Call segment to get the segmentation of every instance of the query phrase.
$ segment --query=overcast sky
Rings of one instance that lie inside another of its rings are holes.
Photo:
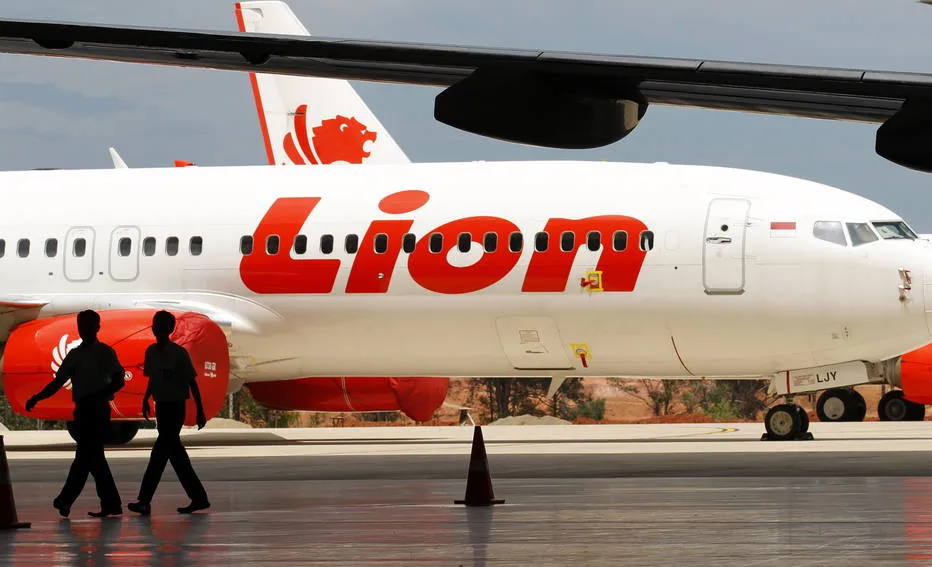
[[[563,50],[932,72],[932,8],[910,0],[783,0],[776,2],[737,0],[655,0],[647,3],[600,0],[473,0],[466,2],[426,0],[291,0],[290,5],[314,35]],[[263,164],[265,157],[246,73],[238,73],[22,56],[0,55],[0,169],[13,170],[41,167],[110,168],[107,146],[115,146],[130,166],[169,166],[173,159],[188,159],[202,165]],[[489,140],[434,122],[432,101],[439,89],[366,83],[353,84],[413,161],[572,159],[707,164],[749,168],[814,179],[869,197],[897,211],[922,232],[932,232],[932,175],[914,172],[885,161],[874,153],[874,125],[653,106],[633,134],[609,147],[583,151],[548,150]],[[225,30],[236,30],[231,0],[163,0],[144,2],[120,0],[1,0],[0,17]]]

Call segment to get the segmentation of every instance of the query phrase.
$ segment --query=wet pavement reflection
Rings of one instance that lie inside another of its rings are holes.
[[[96,505],[91,489],[76,503],[70,520],[59,520],[49,504],[59,485],[48,483],[20,483],[14,486],[19,518],[33,522],[31,530],[0,533],[0,564],[13,566],[276,565],[679,565],[702,566],[783,564],[804,565],[932,565],[932,478],[694,478],[626,479],[507,479],[495,481],[495,492],[507,502],[492,508],[466,508],[451,504],[465,489],[462,481],[305,481],[215,482],[208,484],[213,508],[207,515],[179,516],[173,507],[187,503],[177,484],[165,481],[155,499],[152,517],[142,518],[127,512],[120,519],[94,520],[84,515]],[[120,484],[124,498],[136,487]]]

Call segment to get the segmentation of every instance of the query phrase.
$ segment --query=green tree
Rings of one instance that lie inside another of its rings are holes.
[[[532,415],[537,416],[550,415],[572,421],[579,415],[579,405],[593,401],[591,396],[585,389],[581,378],[568,378],[551,398],[547,396],[551,382],[549,378],[483,378],[470,380],[466,405],[480,408],[481,412],[491,421],[514,415]]]
[[[679,400],[679,394],[687,385],[689,381],[685,380],[638,379],[633,382],[624,379],[610,378],[608,383],[618,390],[626,392],[645,403],[655,416],[670,415]]]
[[[260,428],[264,427],[283,428],[292,427],[297,420],[297,413],[288,411],[269,409],[261,405],[251,396],[247,385],[234,395],[234,415],[232,419],[246,423],[254,427]]]

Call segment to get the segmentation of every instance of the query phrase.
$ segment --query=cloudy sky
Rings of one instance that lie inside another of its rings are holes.
[[[356,38],[564,50],[928,72],[932,72],[932,8],[910,0],[780,0],[656,0],[649,2],[526,0],[473,0],[466,2],[427,0],[290,0],[291,6],[313,34]],[[202,165],[263,164],[264,154],[246,74],[22,56],[0,55],[0,170],[43,167],[110,168],[107,146],[115,146],[130,166],[168,167],[173,159],[188,159]],[[357,82],[358,90],[413,161],[572,159],[710,164],[749,168],[809,178],[865,195],[899,212],[921,232],[932,232],[932,175],[909,171],[884,160],[873,153],[876,125],[869,125],[654,106],[634,133],[611,147],[582,151],[547,150],[481,138],[434,122],[432,103],[438,89]],[[225,30],[236,30],[231,0],[163,0],[147,2],[116,0],[2,0],[0,17]]]

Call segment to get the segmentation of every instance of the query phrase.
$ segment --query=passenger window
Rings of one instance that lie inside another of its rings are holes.
[[[388,246],[388,235],[384,233],[380,233],[375,236],[374,245],[374,249],[376,253],[381,254],[386,253]]]
[[[253,240],[253,236],[249,235],[241,236],[240,245],[240,250],[243,255],[248,255],[252,254],[254,241]]]
[[[561,250],[564,252],[569,252],[574,250],[575,246],[575,233],[568,231],[562,233],[561,238]]]
[[[443,235],[439,233],[435,233],[430,235],[429,242],[429,248],[430,252],[435,253],[440,253],[443,248]]]
[[[867,223],[846,223],[851,242],[853,246],[857,246],[879,240],[879,238],[873,231]]]
[[[457,241],[458,250],[463,253],[468,253],[471,249],[471,235],[468,233],[461,233],[458,237],[458,243]]]
[[[322,254],[332,254],[334,247],[334,236],[329,234],[325,234],[321,236],[320,243],[320,250]]]
[[[46,256],[52,258],[57,256],[58,246],[58,240],[54,238],[46,239],[45,246],[45,250]]]
[[[297,235],[294,241],[294,252],[299,255],[305,254],[307,250],[308,240],[307,235]]]
[[[601,234],[599,231],[592,231],[587,234],[587,246],[588,250],[594,252],[599,250],[601,246],[600,238]]]
[[[625,251],[627,244],[627,233],[624,231],[615,231],[613,234],[613,241],[612,245],[614,251]]]
[[[83,238],[76,238],[73,243],[73,255],[76,257],[83,257],[86,252],[86,240]]]
[[[654,243],[654,233],[648,230],[646,231],[642,231],[640,235],[640,241],[639,246],[642,251],[649,251],[653,249]]]
[[[132,251],[132,241],[129,237],[124,237],[119,239],[118,244],[118,254],[122,257],[126,257],[130,255]]]
[[[843,246],[847,246],[842,223],[837,221],[816,221],[813,226],[813,234],[816,238]]]
[[[178,254],[179,248],[179,238],[174,236],[166,238],[166,254],[169,256],[174,256]]]
[[[535,249],[539,252],[543,252],[547,250],[549,242],[549,234],[546,232],[538,232],[535,236]]]
[[[345,249],[346,253],[351,254],[355,254],[358,249],[358,236],[354,234],[348,234],[345,239]]]
[[[146,237],[143,241],[143,252],[145,256],[154,256],[156,249],[156,239],[153,237]]]
[[[5,251],[6,245],[5,239],[0,239],[0,258],[1,258],[5,255]]]
[[[509,241],[509,250],[512,252],[520,252],[523,247],[523,234],[519,232],[514,232],[510,234]]]
[[[30,250],[30,239],[19,239],[17,246],[17,250],[18,256],[23,258],[28,257]]]
[[[402,247],[405,253],[411,253],[415,250],[416,244],[416,236],[411,233],[406,233],[403,237]]]
[[[203,238],[199,236],[195,236],[190,238],[189,243],[189,250],[192,256],[198,256],[202,253],[203,247]]]
[[[277,235],[268,235],[266,242],[266,250],[267,254],[271,255],[275,255],[279,252],[280,248],[280,237]]]
[[[492,232],[484,234],[483,246],[486,252],[489,253],[495,252],[497,248],[497,234]]]

